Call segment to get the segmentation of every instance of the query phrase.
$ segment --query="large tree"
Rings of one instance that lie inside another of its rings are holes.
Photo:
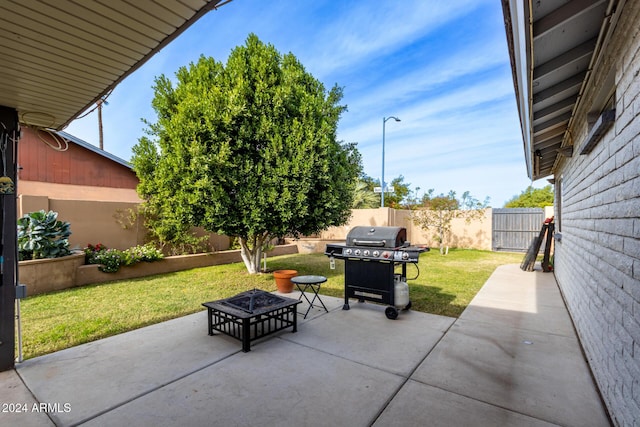
[[[336,140],[337,124],[345,106],[341,105],[342,89],[335,86],[329,91],[305,69],[292,53],[281,55],[272,45],[263,43],[252,33],[244,45],[233,49],[225,65],[207,56],[177,71],[175,85],[164,74],[155,79],[153,107],[157,115],[157,123],[147,123],[147,133],[134,148],[133,164],[140,181],[138,192],[143,199],[148,225],[158,238],[170,242],[191,226],[200,226],[210,231],[237,237],[240,243],[242,257],[250,273],[258,272],[262,250],[275,238],[316,233],[330,226],[343,224],[349,219],[355,185],[361,169],[360,156],[354,144],[343,144]]]

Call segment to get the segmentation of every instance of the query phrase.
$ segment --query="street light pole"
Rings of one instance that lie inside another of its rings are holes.
[[[385,125],[387,120],[393,119],[397,122],[401,121],[400,119],[394,116],[388,117],[383,117],[383,127],[382,150],[382,165],[381,188],[381,207],[384,207],[384,199],[385,185],[384,179],[385,157]]]

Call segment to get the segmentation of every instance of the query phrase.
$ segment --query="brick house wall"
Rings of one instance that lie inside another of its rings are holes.
[[[555,174],[556,192],[556,220],[555,273],[603,398],[616,425],[636,426],[640,417],[640,25],[640,2],[627,2],[608,45],[604,47],[602,60],[595,70],[571,130],[574,140],[573,156],[562,160]],[[590,129],[588,114],[597,112],[608,85],[616,91],[611,104],[616,110],[614,123],[588,154],[580,154]]]

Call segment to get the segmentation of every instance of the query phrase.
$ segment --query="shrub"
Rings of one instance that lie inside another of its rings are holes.
[[[123,252],[116,249],[105,249],[98,252],[96,252],[92,258],[92,264],[102,264],[97,268],[101,271],[106,273],[117,272],[124,263],[124,257]]]
[[[160,251],[151,244],[144,245],[133,247],[128,249],[123,252],[124,255],[125,265],[131,265],[140,262],[152,262],[163,258],[162,252]]]
[[[36,212],[32,212],[25,215],[17,221],[17,239],[19,254],[19,260],[54,258],[65,256],[70,254],[68,237],[71,236],[70,223],[57,220],[58,213],[53,211],[46,212],[42,210]]]
[[[117,272],[121,266],[127,266],[142,262],[152,262],[163,258],[163,254],[151,244],[141,245],[122,251],[115,249],[109,249],[100,243],[94,246],[90,244],[84,249],[85,255],[85,264],[100,264],[99,270],[106,273]]]

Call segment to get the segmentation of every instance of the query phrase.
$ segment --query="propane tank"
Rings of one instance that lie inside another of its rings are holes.
[[[394,297],[395,307],[400,309],[404,309],[409,303],[409,288],[407,283],[404,277],[400,274],[394,274]]]

